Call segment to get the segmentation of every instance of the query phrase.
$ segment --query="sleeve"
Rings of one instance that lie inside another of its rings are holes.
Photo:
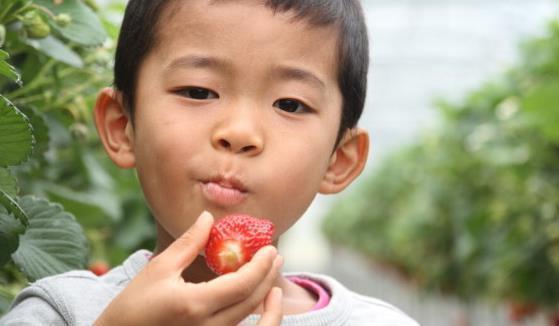
[[[353,305],[353,316],[352,325],[363,325],[367,324],[393,326],[391,325],[406,326],[420,326],[417,322],[399,309],[392,305],[378,299],[357,294],[355,297],[355,301]]]
[[[64,319],[54,308],[54,307],[40,297],[30,296],[15,302],[11,309],[0,319],[0,325],[4,326],[17,325],[67,325]]]

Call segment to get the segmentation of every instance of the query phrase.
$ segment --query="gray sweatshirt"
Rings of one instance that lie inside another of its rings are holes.
[[[128,257],[123,264],[113,269],[108,273],[99,277],[88,271],[73,271],[45,278],[31,284],[20,293],[13,302],[11,310],[0,320],[0,325],[92,325],[96,319],[115,296],[119,294],[148,262],[151,255],[149,251],[141,250]],[[301,314],[283,316],[282,325],[327,326],[355,325],[402,326],[419,326],[416,322],[396,308],[380,300],[360,295],[349,290],[333,278],[324,275],[305,273],[291,273],[286,275],[310,279],[322,285],[331,293],[330,303],[322,309]],[[259,315],[250,315],[241,325],[255,325],[259,319]]]

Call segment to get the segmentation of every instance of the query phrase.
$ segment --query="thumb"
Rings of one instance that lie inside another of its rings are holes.
[[[173,263],[169,264],[181,272],[183,269],[189,266],[204,248],[208,240],[209,234],[214,221],[213,217],[209,212],[204,211],[190,228],[180,236],[161,254],[163,259]]]

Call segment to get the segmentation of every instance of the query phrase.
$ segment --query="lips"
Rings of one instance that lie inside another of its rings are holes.
[[[207,200],[220,207],[226,207],[235,206],[241,204],[247,197],[248,192],[245,186],[239,180],[232,178],[215,177],[203,182],[202,180],[201,185],[202,193]]]

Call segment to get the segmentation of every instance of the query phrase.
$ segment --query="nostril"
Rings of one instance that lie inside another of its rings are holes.
[[[228,151],[239,154],[244,153],[257,153],[261,150],[259,144],[251,144],[250,142],[244,144],[229,140],[225,137],[221,138],[216,138],[213,143],[216,149]]]
[[[220,139],[219,142],[219,144],[221,147],[229,149],[231,146],[231,145],[228,141],[224,139]]]
[[[246,146],[241,149],[242,152],[248,152],[252,151],[257,147],[253,145],[248,145],[250,146]]]

